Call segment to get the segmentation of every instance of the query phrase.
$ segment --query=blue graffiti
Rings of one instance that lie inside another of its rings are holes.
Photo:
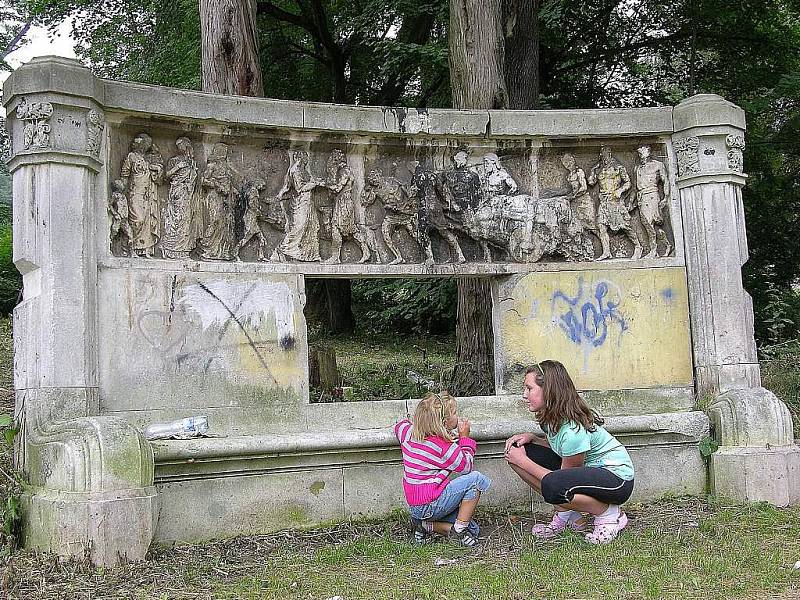
[[[661,295],[667,303],[671,303],[674,297],[674,292],[672,288],[665,288],[665,289],[661,291]]]
[[[619,300],[614,300],[610,295],[610,285],[606,282],[598,282],[593,289],[585,290],[583,278],[579,278],[577,294],[571,296],[559,290],[554,292],[551,300],[551,304],[553,316],[570,341],[580,346],[595,348],[602,346],[608,338],[611,325],[616,324],[619,328],[621,333],[629,330],[629,325],[618,309],[620,304]],[[563,312],[557,313],[559,309],[567,308]]]

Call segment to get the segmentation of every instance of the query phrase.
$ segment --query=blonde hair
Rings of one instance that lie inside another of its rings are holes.
[[[427,436],[438,436],[451,441],[455,438],[447,428],[445,421],[457,413],[456,400],[446,390],[438,394],[431,392],[427,393],[417,405],[412,422],[412,438],[417,441],[424,441]]]

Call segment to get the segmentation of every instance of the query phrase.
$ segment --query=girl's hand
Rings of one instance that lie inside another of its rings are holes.
[[[522,461],[527,460],[527,455],[524,447],[512,445],[507,449],[505,454],[505,458],[509,464],[520,465]]]
[[[458,434],[460,438],[465,438],[470,437],[470,421],[465,419],[463,420],[459,420],[458,425]]]
[[[534,441],[536,437],[533,433],[521,433],[517,434],[506,440],[505,445],[505,451],[507,455],[511,447],[518,446],[523,446]]]

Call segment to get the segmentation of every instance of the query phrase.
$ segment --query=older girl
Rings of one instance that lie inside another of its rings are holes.
[[[460,545],[472,547],[478,544],[479,526],[472,518],[481,494],[492,484],[489,478],[472,469],[477,442],[470,438],[470,421],[458,419],[455,399],[446,392],[439,394],[429,393],[418,403],[413,420],[403,419],[395,425],[395,433],[401,445],[404,469],[403,488],[410,510],[415,542],[424,543],[435,532],[447,537]],[[463,473],[454,479],[448,479],[452,473]]]
[[[613,541],[629,520],[619,506],[628,500],[633,490],[634,469],[629,455],[624,446],[601,426],[603,421],[581,398],[564,366],[560,362],[547,360],[529,367],[526,372],[523,395],[529,409],[534,412],[545,436],[540,437],[533,433],[520,433],[508,439],[505,446],[506,458],[510,466],[524,481],[541,494],[547,502],[554,505],[556,512],[550,524],[534,526],[533,534],[540,538],[550,538],[562,532],[568,527],[576,531],[589,529],[582,512],[594,515],[594,529],[585,536],[590,543],[603,544]]]

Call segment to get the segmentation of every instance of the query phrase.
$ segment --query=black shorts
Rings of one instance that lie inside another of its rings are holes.
[[[562,458],[551,449],[543,446],[531,443],[524,446],[528,458],[534,462],[552,471],[541,480],[541,493],[546,502],[556,505],[570,503],[576,493],[586,495],[608,504],[622,504],[630,498],[634,485],[633,480],[625,481],[607,469],[598,467],[580,467],[561,469]]]

